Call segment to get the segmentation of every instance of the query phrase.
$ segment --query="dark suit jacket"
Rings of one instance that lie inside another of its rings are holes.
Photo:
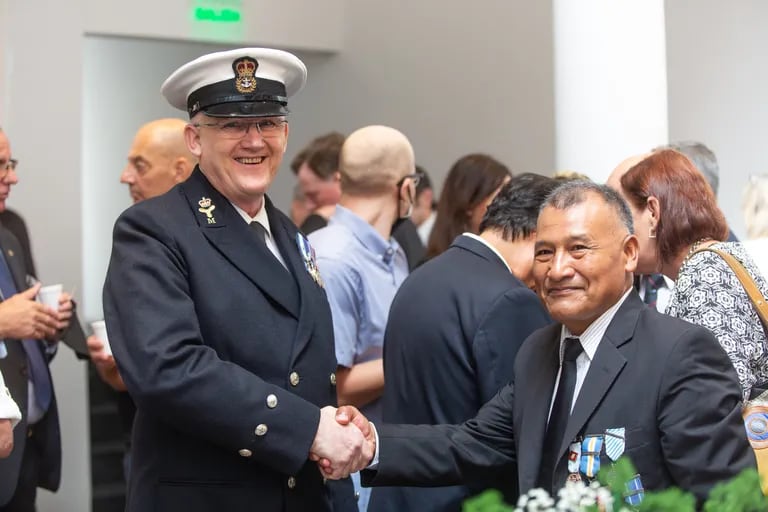
[[[567,477],[566,452],[569,442],[579,436],[604,433],[607,428],[626,428],[626,454],[637,467],[645,489],[656,490],[676,485],[703,499],[715,484],[733,477],[746,467],[755,468],[755,458],[746,438],[741,413],[741,394],[735,370],[714,336],[706,329],[661,314],[645,306],[633,291],[618,311],[600,343],[570,417],[553,480],[561,487]],[[519,352],[515,370],[517,392],[513,398],[513,385],[507,386],[479,412],[477,417],[460,426],[382,426],[380,430],[380,463],[377,471],[365,471],[364,482],[375,485],[400,484],[411,482],[456,484],[477,468],[486,469],[518,459],[520,492],[528,492],[536,483],[548,411],[558,367],[560,325],[552,325],[531,335]],[[611,463],[602,451],[601,464]]]
[[[248,510],[279,511],[330,510],[329,492],[315,464],[306,460],[318,426],[320,406],[335,404],[335,359],[330,311],[324,290],[309,276],[297,245],[297,228],[265,198],[272,234],[289,270],[283,267],[231,205],[197,168],[189,179],[162,196],[139,203],[122,214],[115,224],[112,255],[104,289],[104,309],[110,340],[122,376],[137,405],[127,510],[241,511]],[[209,198],[214,208],[210,219],[199,210],[201,198]]]
[[[19,340],[5,339],[8,356],[0,360],[0,371],[3,375],[7,387],[22,412],[22,418],[14,430],[14,449],[8,458],[0,460],[0,506],[4,505],[14,496],[23,454],[27,441],[27,423],[28,373],[26,353]],[[38,486],[55,492],[59,487],[61,471],[61,448],[60,431],[55,392],[50,407],[41,420],[36,424],[34,441],[38,446],[37,450],[39,473]],[[17,289],[21,291],[27,289],[27,275],[31,275],[24,263],[24,253],[17,239],[5,227],[0,227],[0,247],[7,262]],[[47,359],[51,357],[45,353],[43,341],[37,345]]]
[[[535,330],[551,322],[539,298],[511,273],[500,257],[484,244],[461,234],[445,252],[421,266],[405,280],[392,303],[384,343],[385,386],[383,396],[383,420],[388,423],[431,424],[460,423],[474,417],[480,407],[494,396],[503,385],[512,380],[515,357],[523,341]],[[441,511],[461,510],[461,504],[467,496],[489,487],[505,487],[501,484],[517,477],[513,471],[488,481],[447,489],[423,489],[399,487],[373,489],[368,512],[415,510]]]

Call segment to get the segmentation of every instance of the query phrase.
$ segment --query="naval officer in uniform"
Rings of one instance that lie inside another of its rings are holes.
[[[273,49],[249,48],[209,54],[184,65],[167,78],[161,91],[172,106],[186,110],[191,120],[185,129],[186,144],[200,162],[189,179],[163,195],[132,206],[115,223],[112,254],[104,289],[104,308],[109,336],[120,372],[138,407],[133,436],[133,457],[126,510],[242,511],[332,511],[331,491],[309,457],[331,457],[341,473],[365,457],[362,433],[353,426],[340,427],[334,419],[336,363],[330,310],[310,245],[289,219],[273,206],[266,193],[280,166],[289,136],[287,100],[306,82],[306,67],[295,55]]]

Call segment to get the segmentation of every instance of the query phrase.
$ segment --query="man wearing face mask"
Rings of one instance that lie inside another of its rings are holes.
[[[341,177],[342,197],[328,226],[312,233],[309,238],[316,251],[318,265],[331,306],[337,363],[336,381],[339,405],[356,405],[368,417],[381,418],[380,398],[384,385],[384,375],[382,361],[384,331],[390,305],[397,290],[408,274],[408,264],[402,248],[391,235],[394,223],[410,214],[419,175],[415,173],[414,153],[411,144],[401,132],[385,126],[368,126],[353,132],[343,144],[339,164]],[[364,489],[357,503],[361,511],[366,510],[368,489]]]

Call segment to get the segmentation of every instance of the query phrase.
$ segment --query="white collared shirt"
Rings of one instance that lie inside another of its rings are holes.
[[[598,347],[609,325],[620,307],[631,292],[633,288],[629,288],[621,298],[621,299],[599,317],[579,336],[574,335],[563,325],[561,330],[559,356],[560,364],[550,404],[550,415],[558,388],[564,355],[564,342],[566,338],[576,337],[580,340],[583,350],[576,360],[577,376],[571,406],[572,410]]]
[[[498,250],[486,240],[480,236],[470,232],[466,232],[461,235],[463,235],[473,239],[483,244],[496,254],[510,272],[511,273],[511,269],[506,261]]]
[[[266,239],[265,241],[268,248],[283,266],[283,267],[288,268],[275,242],[271,232],[268,216],[263,201],[261,208],[255,217],[251,217],[242,209],[230,201],[230,203],[247,224],[255,221],[262,225],[266,231]]]
[[[5,385],[1,371],[0,373],[0,419],[10,419],[11,421],[12,427],[15,427],[21,419],[21,413],[17,405],[11,396]]]

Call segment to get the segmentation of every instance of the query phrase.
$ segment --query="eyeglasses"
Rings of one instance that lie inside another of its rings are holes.
[[[263,138],[273,138],[283,133],[283,127],[288,121],[284,119],[262,119],[264,120],[244,121],[237,120],[218,123],[201,123],[193,124],[193,126],[198,127],[202,126],[214,128],[225,138],[232,139],[238,139],[246,136],[253,126]]]
[[[418,173],[409,174],[404,176],[398,181],[396,185],[398,189],[402,186],[406,179],[411,179],[414,187],[417,187],[422,177],[422,174],[417,172]]]
[[[10,170],[15,170],[18,164],[18,160],[14,159],[11,159],[7,161],[0,161],[0,179],[4,179],[8,174]]]

